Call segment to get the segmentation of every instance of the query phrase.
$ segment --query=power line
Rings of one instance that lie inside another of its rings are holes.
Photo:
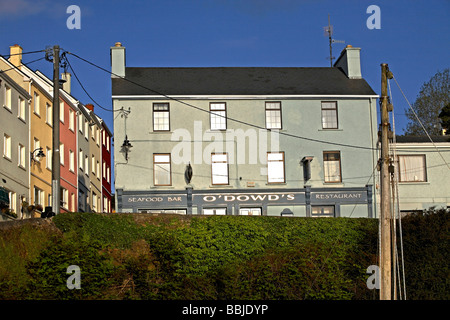
[[[106,111],[111,112],[115,112],[120,111],[120,109],[116,110],[110,109],[108,109],[100,105],[87,91],[84,86],[81,82],[71,64],[70,63],[70,62],[66,55],[66,53],[65,51],[62,55],[62,57],[67,63],[70,69],[74,75],[77,81],[80,85],[82,89],[86,94],[97,106]]]
[[[33,54],[34,53],[44,52],[47,50],[43,49],[45,50],[40,50],[25,52],[18,53],[14,54],[2,55],[1,56],[5,57],[9,57],[19,55]]]
[[[41,58],[34,60],[31,61],[26,63],[22,62],[19,66],[14,66],[11,68],[4,70],[0,70],[0,73],[3,73],[14,69],[18,69],[18,67],[23,66],[29,66],[27,65],[44,59],[45,59],[45,57],[41,57]]]
[[[155,90],[147,87],[129,79],[119,76],[118,75],[79,56],[70,52],[66,52],[72,55],[85,62],[103,71],[116,76],[122,79],[140,87],[162,96],[168,99],[185,105],[192,108],[211,114],[212,112],[178,99],[162,93]],[[376,148],[360,146],[353,145],[335,142],[326,141],[312,138],[310,138],[279,131],[278,134],[300,139],[315,142],[334,145],[345,147],[376,151]],[[253,124],[240,120],[217,114],[214,114],[220,116],[232,121],[262,130],[270,131],[272,130]]]
[[[409,102],[400,86],[399,85],[394,75],[393,78],[399,89],[406,101],[410,108],[414,114],[417,120],[421,126],[423,130],[437,151],[444,162],[450,171],[450,167],[449,165],[437,147],[435,143],[430,136],[427,131],[417,114],[410,103]]]

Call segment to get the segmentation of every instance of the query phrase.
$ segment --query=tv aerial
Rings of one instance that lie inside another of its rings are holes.
[[[333,59],[336,57],[333,57],[332,52],[332,44],[335,43],[345,43],[345,41],[343,40],[337,40],[332,38],[333,32],[333,27],[330,23],[330,16],[328,13],[328,26],[325,26],[324,29],[324,36],[328,36],[329,40],[329,44],[330,56],[326,58],[330,60],[330,67],[333,67]]]

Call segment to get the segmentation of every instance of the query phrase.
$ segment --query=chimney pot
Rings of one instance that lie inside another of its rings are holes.
[[[14,46],[10,46],[10,55],[9,60],[11,64],[20,69],[20,68],[22,64],[22,48],[20,45],[16,44],[12,45]]]
[[[110,47],[111,61],[111,78],[120,78],[125,77],[125,70],[126,72],[125,63],[125,49],[120,42],[116,42],[114,47]]]
[[[86,104],[85,107],[91,111],[94,111],[94,105],[92,104]]]

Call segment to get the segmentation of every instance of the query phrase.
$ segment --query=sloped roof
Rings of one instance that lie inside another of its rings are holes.
[[[126,79],[112,78],[112,95],[155,95],[159,94],[172,95],[377,95],[364,79],[349,79],[340,68],[321,67],[222,67],[174,68],[126,67]]]

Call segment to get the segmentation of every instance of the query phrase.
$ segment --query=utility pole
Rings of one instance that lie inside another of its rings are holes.
[[[381,239],[380,249],[381,253],[380,262],[381,281],[380,285],[380,300],[391,300],[391,274],[392,270],[391,251],[391,205],[390,182],[390,178],[389,167],[390,163],[389,150],[389,133],[390,127],[388,109],[387,83],[388,73],[391,75],[387,64],[383,63],[381,66],[381,147],[381,201],[380,227]]]
[[[60,61],[59,57],[60,49],[58,45],[53,46],[53,122],[52,135],[53,133],[52,156],[52,211],[56,214],[60,213],[60,142],[60,114],[59,91],[60,86],[59,79],[59,75]]]

